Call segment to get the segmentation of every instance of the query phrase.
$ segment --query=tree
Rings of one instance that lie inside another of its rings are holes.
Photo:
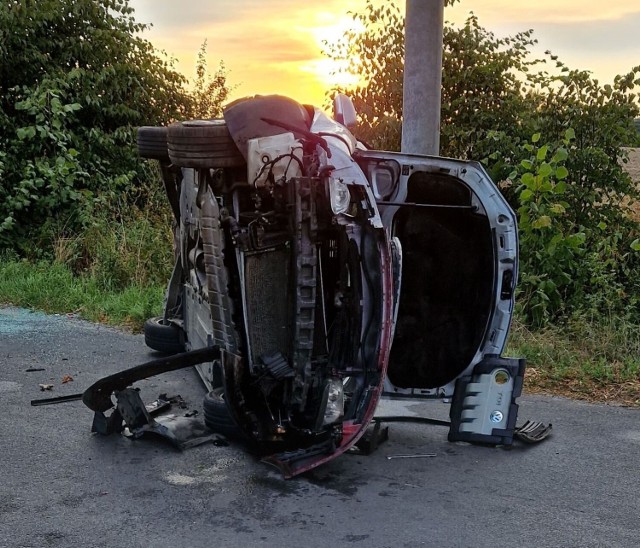
[[[514,120],[524,107],[528,70],[538,61],[530,59],[528,48],[535,43],[530,30],[511,37],[497,39],[494,34],[480,27],[477,17],[471,15],[461,29],[445,22],[444,37],[441,127],[441,147],[443,155],[458,157],[483,157],[478,149],[484,142],[488,128],[494,131],[507,131],[512,134],[517,130],[523,136],[531,134]],[[347,92],[352,98],[360,118],[359,131],[362,138],[378,148],[399,150],[402,115],[404,48],[404,18],[397,6],[391,2],[378,7],[368,0],[363,13],[353,14],[353,18],[364,31],[351,30],[336,44],[325,43],[325,53],[333,59],[347,61],[347,71],[360,75],[362,83],[351,89],[331,90]]]
[[[529,50],[536,42],[530,29],[502,39],[480,26],[477,16],[471,14],[460,28],[446,22],[444,32],[441,127],[441,151],[442,155],[482,161],[519,215],[521,239],[521,293],[525,293],[529,319],[538,324],[587,308],[598,313],[608,308],[635,313],[640,321],[636,304],[640,299],[638,224],[629,216],[627,204],[637,198],[637,190],[621,167],[625,153],[621,147],[639,142],[634,122],[640,113],[636,92],[640,85],[640,66],[616,78],[612,84],[601,85],[588,71],[572,71],[548,51],[542,60],[533,58]],[[361,75],[362,83],[351,89],[332,90],[345,92],[353,98],[359,117],[358,137],[377,148],[399,150],[402,118],[402,79],[404,48],[404,18],[393,2],[375,6],[368,0],[363,12],[352,15],[363,31],[352,31],[336,44],[325,44],[325,53],[334,60],[348,61],[350,72]],[[544,70],[554,63],[552,71]]]
[[[127,0],[9,0],[0,6],[0,195],[0,246],[28,252],[46,245],[55,231],[75,231],[90,223],[98,205],[101,209],[116,200],[142,196],[135,190],[149,175],[135,153],[135,127],[141,125],[159,125],[184,116],[192,107],[193,101],[184,89],[185,79],[139,35],[147,26],[136,22]]]
[[[192,114],[196,118],[207,119],[218,118],[222,116],[222,108],[233,88],[229,87],[227,81],[227,73],[223,61],[220,61],[216,71],[211,78],[207,72],[207,40],[205,39],[198,53],[196,67],[196,79],[194,84],[193,95],[194,104]]]

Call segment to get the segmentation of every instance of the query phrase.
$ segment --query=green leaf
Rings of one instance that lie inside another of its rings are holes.
[[[541,136],[541,134],[540,133],[536,133],[532,135],[531,140],[532,143],[536,143],[540,140]]]
[[[540,166],[538,170],[539,175],[543,177],[549,177],[553,171],[549,163],[543,162]]]
[[[532,224],[533,229],[534,228],[547,228],[551,226],[552,222],[550,217],[546,215],[544,215],[540,217]]]
[[[522,184],[526,186],[528,188],[535,188],[535,178],[533,174],[531,173],[526,173],[522,175],[521,180]]]
[[[544,161],[548,153],[549,148],[548,145],[543,145],[538,151],[536,156],[538,161]]]
[[[562,180],[566,178],[569,174],[568,169],[564,166],[559,166],[555,171],[555,178],[559,180]]]
[[[582,245],[585,241],[586,237],[585,233],[580,232],[582,233],[578,233],[568,236],[566,240],[569,246],[573,248],[577,248]]]
[[[632,242],[630,246],[633,251],[640,251],[640,238],[638,239],[636,239]]]
[[[565,131],[565,139],[568,141],[575,139],[575,130],[572,128],[570,128]]]
[[[523,160],[521,161],[521,165],[524,169],[528,170],[532,170],[534,165],[532,161],[528,160]]]
[[[67,112],[73,112],[81,109],[82,108],[81,104],[77,103],[71,103],[73,104],[68,104],[64,106],[64,111]]]
[[[557,194],[564,194],[566,191],[566,184],[563,180],[554,186],[554,193]]]
[[[520,198],[521,202],[525,202],[530,200],[533,195],[533,192],[529,189],[525,189],[520,193]]]
[[[555,153],[552,160],[553,162],[557,163],[565,161],[568,157],[568,153],[566,149],[564,148],[558,148]]]

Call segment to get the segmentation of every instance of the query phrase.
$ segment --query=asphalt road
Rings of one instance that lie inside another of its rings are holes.
[[[443,427],[393,423],[390,440],[370,456],[345,455],[303,477],[283,481],[278,472],[245,453],[240,446],[218,447],[208,444],[181,453],[159,440],[129,440],[120,436],[100,437],[90,433],[92,413],[79,402],[31,408],[30,399],[81,392],[100,377],[153,358],[140,336],[62,316],[49,316],[13,308],[0,309],[0,472],[0,547],[253,547],[402,546],[475,547],[517,546],[637,547],[640,521],[640,410],[594,405],[552,397],[522,396],[519,416],[554,423],[553,437],[534,447],[515,446],[510,450],[447,443]],[[199,410],[204,390],[193,370],[167,374],[139,383],[144,400],[154,400],[160,393],[181,394],[191,409]],[[444,403],[408,404],[389,403],[380,412],[445,418],[448,408]],[[436,453],[435,458],[387,460],[390,454]],[[54,383],[53,392],[40,392],[39,383]],[[62,384],[64,375],[71,375],[74,381]]]

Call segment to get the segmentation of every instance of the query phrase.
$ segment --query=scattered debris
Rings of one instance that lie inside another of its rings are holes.
[[[392,455],[386,456],[387,460],[396,459],[400,459],[423,458],[430,458],[438,456],[434,453],[427,453],[425,454],[402,454]]]
[[[173,404],[177,404],[180,409],[187,409],[188,407],[187,403],[186,402],[182,397],[181,395],[177,395],[169,397],[167,397],[165,393],[160,395],[161,399],[163,397]]]
[[[54,385],[52,384],[40,384],[38,385],[41,391],[50,391],[53,389]]]
[[[517,438],[525,443],[536,443],[542,441],[550,435],[552,430],[552,425],[551,423],[547,426],[540,422],[527,420],[524,424],[515,429],[515,435]]]
[[[114,391],[117,402],[116,408],[108,418],[102,413],[95,413],[92,431],[100,434],[121,433],[133,439],[139,438],[146,434],[151,433],[163,437],[178,449],[183,450],[209,442],[222,446],[227,445],[227,441],[223,436],[213,433],[199,420],[192,417],[181,417],[172,414],[156,418],[152,418],[141,398],[138,390],[131,387]]]
[[[39,406],[48,405],[67,402],[72,401],[78,401],[82,399],[82,393],[78,393],[50,398],[45,398],[41,399],[31,400],[31,406]]]
[[[72,376],[68,375],[64,375],[61,382],[63,384],[67,384],[65,383],[71,382],[74,380]]]
[[[45,371],[45,368],[41,367],[31,367],[33,368],[28,368],[24,371],[27,372],[36,372]]]
[[[162,411],[170,408],[172,403],[166,394],[160,394],[158,398],[152,402],[146,405],[145,407],[150,416],[156,415]]]
[[[364,455],[369,455],[375,451],[379,445],[389,439],[389,426],[381,427],[381,422],[375,419],[374,420],[374,425],[368,427],[361,439],[349,450],[350,453]]]

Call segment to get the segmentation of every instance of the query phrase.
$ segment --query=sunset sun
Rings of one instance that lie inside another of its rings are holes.
[[[347,88],[353,87],[361,83],[361,78],[357,71],[352,70],[358,66],[359,60],[353,58],[337,59],[331,58],[326,54],[339,45],[347,33],[352,32],[358,33],[363,30],[361,25],[350,17],[346,16],[337,19],[333,17],[330,21],[319,21],[319,25],[309,30],[318,46],[318,50],[323,53],[322,57],[313,60],[303,66],[302,70],[315,74],[318,81],[326,90],[336,87]]]

